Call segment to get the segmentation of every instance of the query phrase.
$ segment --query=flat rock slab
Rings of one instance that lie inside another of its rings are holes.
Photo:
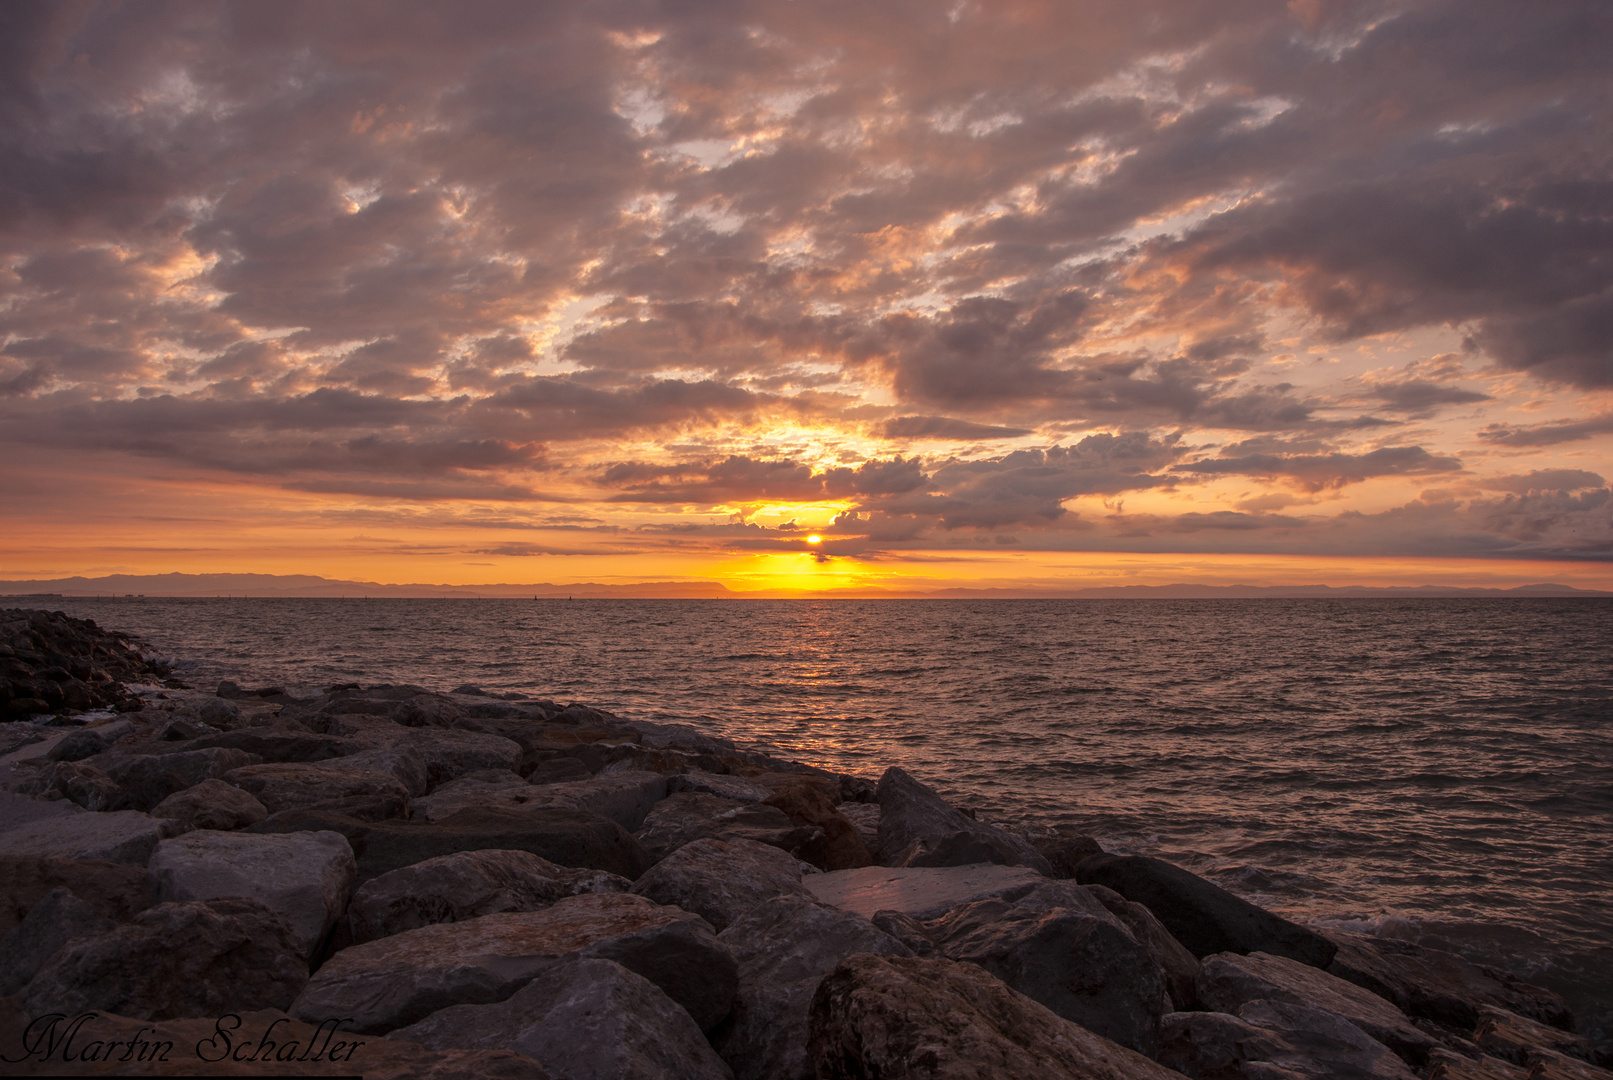
[[[463,730],[450,730],[422,727],[410,731],[399,743],[419,755],[426,765],[430,785],[434,787],[470,772],[491,769],[515,771],[523,755],[519,743],[499,736]]]
[[[977,966],[942,959],[886,958],[860,953],[840,963],[821,983],[810,1006],[809,1049],[818,1080],[864,1080],[869,1077],[923,1077],[927,1080],[980,1080],[1011,1077],[1044,1080],[1181,1080],[1181,1075],[1064,1019],[1010,988]]]
[[[440,1009],[459,1004],[489,1004],[507,999],[560,957],[573,954],[611,959],[649,979],[687,1010],[704,1031],[728,1015],[736,991],[737,974],[733,957],[699,916],[627,894],[592,894],[564,899],[541,911],[487,915],[462,922],[427,926],[347,948],[335,954],[313,977],[290,1010],[293,1015],[315,1021],[332,1016],[352,1017],[355,1031],[381,1034],[417,1022]]]
[[[40,799],[7,791],[0,791],[0,832],[9,831],[36,822],[84,813],[84,809],[66,800],[54,799]]]
[[[231,833],[200,830],[160,843],[146,870],[161,901],[207,900],[227,896],[249,896],[284,917],[293,928],[303,957],[311,957],[347,906],[355,882],[356,864],[347,839],[335,832],[307,832],[266,835]]]
[[[919,919],[932,919],[961,904],[993,898],[1015,899],[1048,882],[1046,877],[1034,869],[986,863],[960,867],[913,867],[905,868],[869,867],[804,876],[803,884],[818,900],[871,919],[878,910],[895,910]]]
[[[1333,1013],[1287,1004],[1260,1001],[1241,1008],[1238,1016],[1217,1012],[1172,1013],[1163,1018],[1158,1062],[1190,1077],[1212,1077],[1216,1080],[1411,1080],[1416,1076],[1392,1051]]]
[[[0,833],[0,855],[29,855],[96,860],[144,865],[160,841],[172,828],[170,823],[137,811],[119,811],[104,813],[80,813],[31,821]]]
[[[512,1050],[537,1059],[554,1076],[580,1080],[731,1080],[732,1075],[688,1014],[654,984],[612,961],[572,956],[555,963],[507,1000],[496,1004],[452,1006],[387,1036],[437,1049]]]

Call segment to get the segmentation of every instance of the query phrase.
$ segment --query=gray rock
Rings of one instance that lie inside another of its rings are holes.
[[[108,740],[96,729],[91,728],[72,732],[57,742],[47,755],[51,761],[76,762],[103,752],[108,747]]]
[[[457,851],[494,849],[528,851],[559,865],[602,870],[634,880],[648,869],[651,863],[642,846],[617,823],[584,811],[564,809],[537,809],[521,811],[473,810],[462,810],[440,823],[426,824],[386,821],[366,826],[354,821],[348,834],[358,856],[360,883],[398,868]],[[312,820],[298,827],[331,827]],[[275,821],[273,817],[255,828],[266,829]]]
[[[1394,1053],[1335,1014],[1299,1006],[1261,1001],[1244,1006],[1241,1017],[1218,1012],[1178,1012],[1163,1017],[1158,1062],[1194,1080],[1412,1080],[1414,1075]]]
[[[460,922],[426,926],[343,949],[323,965],[288,1011],[311,1022],[331,1016],[352,1016],[354,1031],[380,1034],[416,1022],[451,1004],[487,1004],[505,1000],[559,958],[573,953],[612,960],[656,983],[707,1031],[730,1011],[738,984],[734,959],[699,916],[630,895],[605,893],[568,897],[540,911],[488,915]]]
[[[747,803],[761,802],[774,794],[771,788],[748,781],[742,778],[696,770],[668,778],[669,793],[703,793]]]
[[[202,830],[160,843],[147,867],[155,893],[166,903],[227,897],[250,897],[281,916],[292,928],[300,956],[311,957],[345,909],[354,884],[356,865],[348,840],[335,832],[306,832],[271,835],[214,832]]]
[[[400,744],[419,754],[426,764],[430,786],[434,787],[468,773],[490,769],[516,771],[523,753],[518,743],[500,736],[461,730],[445,730],[429,727],[422,727],[408,732]]]
[[[234,702],[220,697],[215,697],[202,703],[197,712],[198,718],[203,722],[221,730],[230,730],[240,724],[242,716],[240,709]]]
[[[301,957],[294,933],[285,920],[255,901],[243,898],[163,904],[141,911],[132,922],[103,935],[71,943],[59,953],[26,985],[19,998],[22,1009],[34,1016],[57,1012],[71,1016],[91,1010],[151,1020],[190,1016],[212,1016],[288,1006],[307,980],[307,965]]]
[[[837,808],[841,814],[851,821],[860,838],[871,854],[878,854],[878,832],[880,816],[880,809],[877,803],[843,802]]]
[[[1029,867],[1046,876],[1052,876],[1052,866],[1023,839],[989,824],[977,821],[944,801],[938,794],[894,765],[881,776],[876,797],[881,810],[877,855],[880,863],[891,867],[956,866],[983,863]]]
[[[1416,1028],[1394,1005],[1379,996],[1320,970],[1288,958],[1261,953],[1246,955],[1226,953],[1204,958],[1196,986],[1199,1002],[1205,1009],[1236,1014],[1243,1005],[1258,1000],[1289,1003],[1336,1014],[1361,1029],[1363,1033],[1390,1048],[1415,1067],[1423,1065],[1437,1042]]]
[[[1111,889],[1127,899],[1145,905],[1183,946],[1199,958],[1222,952],[1248,953],[1257,951],[1290,958],[1325,970],[1338,948],[1321,935],[1272,914],[1179,867],[1150,857],[1105,855],[1087,859],[1078,866],[1076,879],[1083,885],[1099,884]]]
[[[820,984],[810,1007],[808,1046],[818,1080],[867,1080],[872,1077],[977,1080],[1033,1077],[1037,1080],[1180,1080],[1180,1075],[1060,1017],[1008,987],[979,967],[943,959],[887,958],[858,953],[841,962]]]
[[[1544,1052],[1562,1055],[1589,1063],[1594,1057],[1589,1042],[1575,1034],[1559,1030],[1493,1006],[1481,1006],[1480,1021],[1475,1030],[1473,1040],[1482,1051],[1518,1065],[1531,1065],[1531,1058]]]
[[[397,744],[374,748],[321,763],[324,768],[343,771],[387,774],[400,783],[409,797],[424,795],[430,788],[430,766],[422,754],[408,744]]]
[[[536,763],[525,775],[530,784],[539,785],[568,782],[587,778],[592,773],[585,764],[576,758],[567,756],[549,759]]]
[[[66,800],[39,798],[0,789],[0,833],[41,821],[86,813],[84,808]]]
[[[19,793],[52,800],[64,800],[90,811],[103,812],[127,808],[128,796],[121,786],[101,770],[82,761],[58,761],[45,765],[34,778],[19,785]]]
[[[1016,899],[1049,882],[1041,873],[1027,867],[1008,867],[992,864],[980,864],[971,866],[910,868],[869,867],[804,876],[803,885],[821,901],[871,919],[879,910],[899,911],[918,919],[932,919],[961,904],[992,898]]]
[[[669,796],[655,805],[636,834],[652,858],[658,860],[687,844],[700,839],[745,839],[795,853],[822,832],[799,827],[779,808],[755,802],[742,802],[706,793],[680,792]]]
[[[667,777],[656,773],[631,770],[595,776],[585,780],[544,785],[534,789],[539,795],[538,806],[584,810],[613,820],[630,832],[638,829],[655,805],[668,795]]]
[[[1160,967],[1166,979],[1166,986],[1176,1010],[1186,1011],[1195,1008],[1197,1001],[1195,985],[1200,969],[1199,961],[1164,927],[1146,906],[1128,900],[1103,885],[1083,887],[1113,915],[1123,923],[1135,939],[1145,947]]]
[[[144,865],[159,842],[172,828],[172,824],[136,811],[117,811],[105,813],[82,813],[32,821],[0,833],[0,855],[32,855],[78,859],[88,859]]]
[[[23,920],[0,939],[0,995],[10,995],[22,989],[55,953],[73,941],[111,932],[117,925],[91,905],[77,898],[66,889],[59,888],[51,891],[34,906]]]
[[[673,905],[698,914],[720,931],[763,901],[780,896],[794,896],[811,899],[811,895],[802,885],[802,863],[779,849],[742,839],[727,841],[705,839],[683,846],[659,862],[634,883],[633,892],[659,903]]]
[[[53,889],[64,888],[105,916],[116,921],[126,921],[149,905],[146,888],[146,874],[143,866],[85,859],[0,855],[0,933],[9,932]]]
[[[347,909],[352,942],[360,943],[427,925],[460,921],[501,912],[540,910],[567,896],[596,892],[625,892],[632,886],[630,880],[602,871],[561,867],[526,851],[482,850],[443,855],[373,878],[359,888]]]
[[[407,802],[409,790],[390,773],[324,767],[318,764],[288,763],[270,763],[236,769],[226,774],[223,779],[253,795],[273,814],[289,809],[301,808],[379,792]]]
[[[890,956],[910,955],[907,948],[859,916],[796,896],[779,896],[757,905],[718,935],[738,962],[739,991],[732,1015],[713,1037],[713,1043],[738,1080],[813,1080],[813,1067],[807,1053],[808,1011],[816,987],[837,964],[856,952]]]
[[[915,956],[935,956],[939,954],[936,944],[930,936],[926,924],[915,918],[900,911],[881,910],[874,913],[870,921],[875,927],[901,943]]]
[[[1155,1051],[1166,997],[1163,976],[1150,954],[1123,926],[1087,894],[1063,907],[1055,890],[1044,887],[1027,897],[1041,902],[986,900],[963,905],[926,924],[927,935],[947,958],[977,964],[1002,980],[1005,984],[1086,1029],[1149,1056]],[[1077,886],[1062,886],[1064,893],[1085,893]]]
[[[176,753],[140,754],[124,758],[108,766],[107,774],[125,790],[131,808],[147,812],[176,792],[187,789],[207,779],[223,777],[231,771],[256,764],[260,759],[243,751],[227,748],[208,748]]]
[[[690,1016],[654,984],[614,962],[571,955],[545,968],[542,974],[506,1000],[497,1004],[452,1006],[388,1035],[387,1039],[411,1041],[433,1049],[508,1049],[539,1060],[551,1075],[572,1080],[730,1080],[732,1074],[710,1046]]]
[[[513,772],[486,770],[448,781],[435,789],[429,795],[415,800],[410,817],[416,821],[436,822],[465,809],[488,808],[511,810],[549,804],[540,801],[540,790]]]
[[[218,779],[207,779],[194,786],[169,796],[150,811],[152,817],[178,821],[194,829],[230,831],[254,825],[268,818],[268,811],[255,797],[243,790]]]

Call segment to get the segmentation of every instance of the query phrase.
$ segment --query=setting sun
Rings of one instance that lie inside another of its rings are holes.
[[[810,544],[817,544],[821,543],[821,536],[813,534],[807,537],[807,542]]]

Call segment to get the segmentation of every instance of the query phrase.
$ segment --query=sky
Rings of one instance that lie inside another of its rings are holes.
[[[298,573],[392,583],[721,581],[735,588],[1042,587],[1175,582],[1512,585],[1542,580],[1613,589],[1613,10],[1603,1],[846,2],[62,3],[0,4],[0,578],[218,572]]]

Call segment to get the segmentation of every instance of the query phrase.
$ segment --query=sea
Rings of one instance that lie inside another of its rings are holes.
[[[897,764],[983,817],[1075,825],[1111,851],[1166,858],[1291,918],[1444,947],[1558,991],[1572,1004],[1582,1031],[1606,1047],[1613,1038],[1613,599],[902,600],[66,599],[49,605],[140,637],[148,651],[175,660],[178,676],[204,688],[222,679],[310,694],[334,683],[406,683],[443,691],[464,686],[586,704],[636,719],[686,723],[753,748],[874,779]]]

